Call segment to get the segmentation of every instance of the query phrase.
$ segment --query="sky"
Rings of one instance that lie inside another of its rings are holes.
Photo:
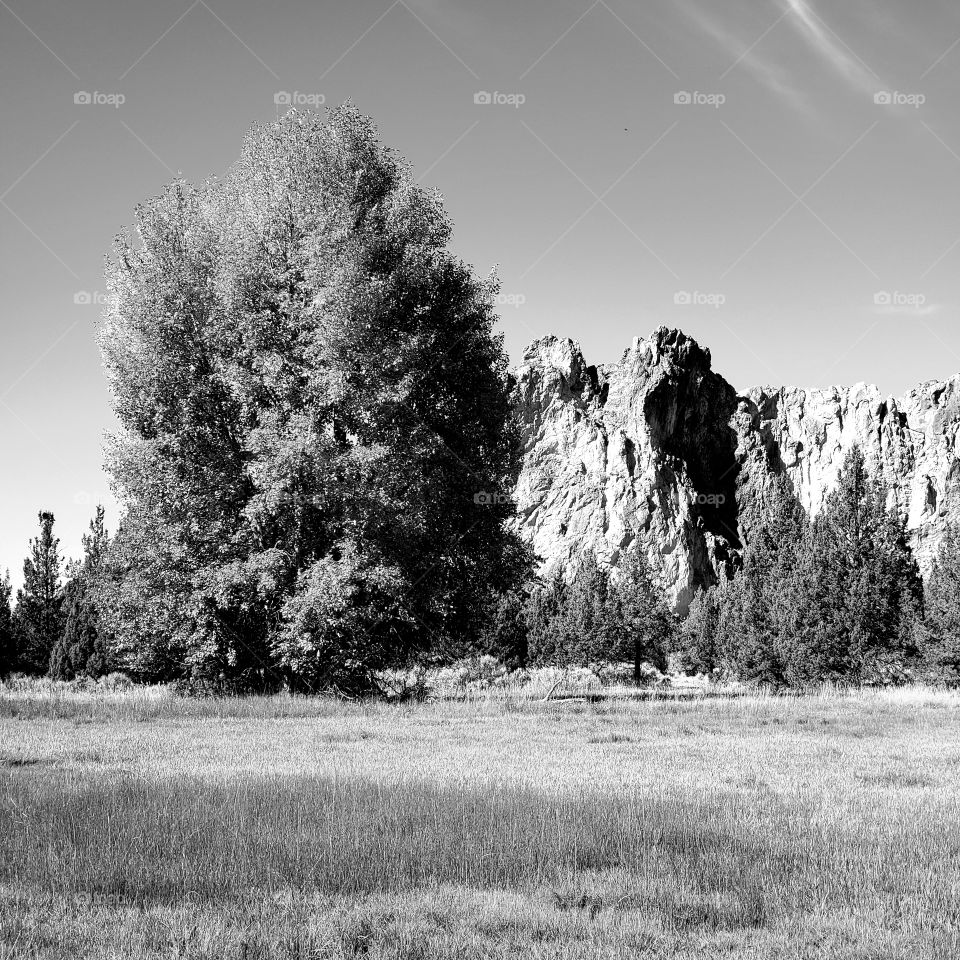
[[[178,174],[194,182],[223,172],[238,155],[244,131],[291,105],[321,108],[349,99],[377,121],[383,140],[407,157],[420,181],[442,193],[455,226],[454,249],[481,274],[500,273],[502,330],[514,362],[532,339],[551,334],[579,340],[589,363],[615,362],[632,341],[661,325],[681,328],[712,350],[715,368],[740,390],[757,383],[815,386],[871,381],[891,395],[960,372],[960,7],[952,0],[496,0],[356,0],[337,4],[304,0],[0,0],[0,443],[0,570],[9,567],[16,583],[39,509],[53,510],[66,556],[80,554],[80,537],[99,501],[114,525],[119,512],[101,468],[103,438],[114,426],[94,335],[104,293],[103,257],[142,203]]]

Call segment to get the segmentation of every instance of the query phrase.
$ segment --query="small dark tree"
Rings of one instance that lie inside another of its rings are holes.
[[[960,686],[960,528],[951,524],[945,532],[928,579],[925,601],[925,622],[921,635],[923,642],[923,657],[934,678],[951,686]]]
[[[786,656],[786,679],[792,683],[827,680],[870,684],[894,678],[916,661],[915,628],[923,608],[922,582],[907,539],[904,521],[887,507],[888,491],[880,479],[870,475],[862,452],[856,447],[846,457],[838,482],[815,521],[797,563],[790,593],[793,598],[791,644]]]
[[[635,542],[625,553],[610,588],[606,618],[613,641],[610,650],[613,659],[634,662],[634,680],[641,681],[643,674],[643,665],[649,664],[662,671],[667,670],[667,656],[675,648],[677,635],[677,621],[667,605],[663,590],[657,582],[639,542]]]
[[[42,511],[39,515],[40,535],[30,542],[30,554],[24,561],[24,585],[17,593],[17,604],[14,616],[14,627],[18,652],[18,668],[28,673],[46,674],[51,653],[63,630],[63,598],[60,571],[59,539],[53,536],[54,514]]]
[[[104,568],[109,539],[104,523],[104,508],[98,506],[88,534],[83,537],[84,558],[80,564],[75,565],[64,589],[64,630],[54,647],[50,661],[50,674],[53,678],[68,680],[82,675],[98,677],[110,672],[112,665],[109,638],[100,614],[97,598],[97,594]]]
[[[668,651],[672,648],[675,634],[675,622],[643,554],[635,547],[627,551],[615,575],[601,565],[592,553],[585,554],[576,560],[566,577],[558,570],[530,594],[526,609],[527,640],[530,662],[541,665],[573,666],[629,661],[633,663],[636,678],[641,678],[645,662],[664,670]]]
[[[529,661],[535,665],[564,665],[568,662],[565,629],[569,588],[560,568],[556,567],[541,584],[534,587],[527,601],[525,618],[527,627]]]
[[[16,663],[16,652],[11,603],[12,589],[8,570],[6,574],[0,582],[0,679],[4,679],[12,673]]]
[[[511,669],[522,668],[527,665],[529,657],[529,636],[530,628],[527,618],[529,596],[521,590],[511,590],[491,598],[489,618],[481,640],[481,650],[497,658]]]
[[[785,683],[784,644],[792,629],[791,614],[792,608],[790,585],[809,526],[805,513],[786,479],[780,476],[764,497],[751,541],[744,551],[742,567],[729,582],[717,587],[713,599],[716,609],[709,618],[696,625],[700,654],[693,659],[700,659],[708,652],[711,666],[739,679],[778,686]],[[702,632],[715,623],[716,634],[712,643]]]
[[[718,645],[721,605],[720,586],[713,586],[697,593],[692,601],[680,635],[680,668],[687,672],[711,674],[720,667],[721,660]]]

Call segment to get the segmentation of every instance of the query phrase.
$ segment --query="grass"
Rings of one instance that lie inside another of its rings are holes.
[[[540,702],[504,696],[404,706],[279,697],[196,702],[151,689],[112,693],[0,691],[0,958],[43,957],[205,958],[436,957],[551,957],[952,958],[960,954],[960,696],[913,689],[789,698],[747,697],[680,702]]]

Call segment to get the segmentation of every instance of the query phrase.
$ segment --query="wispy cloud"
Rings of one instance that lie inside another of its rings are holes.
[[[676,0],[678,8],[702,31],[730,56],[730,64],[720,78],[737,69],[744,69],[773,94],[799,110],[810,113],[811,107],[803,83],[804,77],[789,69],[767,52],[767,36],[780,31],[790,31],[795,37],[799,37],[816,58],[841,77],[849,88],[859,94],[872,94],[882,87],[880,79],[872,69],[826,22],[816,11],[809,0],[778,0],[770,5],[771,18],[759,34],[749,36],[742,27],[732,28],[727,25],[753,21],[753,9],[740,6],[739,11],[725,6],[722,21],[697,0]]]
[[[803,94],[792,81],[787,71],[764,55],[760,47],[767,32],[771,32],[791,11],[783,11],[779,19],[772,22],[763,34],[746,41],[735,34],[694,0],[677,0],[676,6],[729,55],[731,64],[724,72],[723,77],[737,68],[745,69],[766,88],[798,109],[806,111],[809,107]]]
[[[848,82],[851,87],[860,92],[875,92],[880,79],[875,73],[819,16],[807,0],[787,0],[788,8],[794,16],[788,17],[788,21],[804,38],[819,56]]]

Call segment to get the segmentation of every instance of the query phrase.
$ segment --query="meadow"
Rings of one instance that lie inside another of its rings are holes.
[[[498,693],[455,701],[356,704],[321,698],[186,699],[159,688],[88,692],[0,689],[0,958],[291,958],[388,957],[955,958],[960,949],[960,696],[918,688],[780,698],[759,695],[693,700],[548,700]]]

